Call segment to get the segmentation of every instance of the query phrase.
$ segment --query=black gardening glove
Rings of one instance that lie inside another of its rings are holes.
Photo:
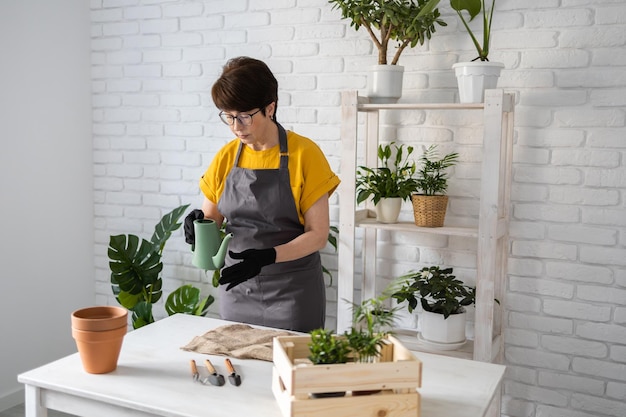
[[[275,263],[276,257],[276,252],[274,248],[269,249],[248,249],[242,252],[236,253],[229,251],[231,258],[236,259],[242,259],[243,261],[225,268],[221,272],[221,276],[219,280],[220,285],[228,284],[226,292],[238,285],[259,274],[263,266],[269,265]]]
[[[194,246],[195,240],[194,221],[204,219],[204,214],[202,210],[198,209],[194,209],[187,215],[184,221],[184,228],[185,242]]]

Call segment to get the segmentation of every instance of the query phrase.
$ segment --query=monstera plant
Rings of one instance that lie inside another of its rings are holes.
[[[178,221],[189,205],[183,205],[164,215],[156,226],[153,235],[149,241],[132,234],[110,236],[108,252],[112,291],[119,303],[124,307],[132,311],[132,322],[135,329],[154,322],[152,306],[161,299],[163,283],[161,275],[163,268],[162,255],[165,244],[175,230],[179,229],[181,225]],[[181,313],[200,315],[204,316],[215,299],[211,295],[201,299],[199,289],[189,285],[183,285],[170,294],[165,304],[165,308],[168,314]]]

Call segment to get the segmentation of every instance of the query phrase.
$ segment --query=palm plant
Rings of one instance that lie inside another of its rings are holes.
[[[459,153],[450,153],[439,159],[436,145],[432,145],[427,148],[419,159],[420,165],[418,172],[418,177],[416,180],[417,186],[425,195],[446,194],[448,183],[447,185],[448,176],[445,170],[458,162]]]
[[[393,325],[395,312],[398,308],[389,309],[385,306],[384,301],[387,297],[380,296],[380,297],[365,300],[358,304],[353,304],[353,325],[349,332],[345,333],[349,344],[359,362],[373,362],[380,354],[380,348],[385,343],[386,337],[390,332],[387,328]]]

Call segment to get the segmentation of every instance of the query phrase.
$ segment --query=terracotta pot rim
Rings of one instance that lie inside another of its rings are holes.
[[[104,331],[118,328],[127,325],[128,310],[124,308],[116,306],[96,306],[92,307],[82,308],[73,312],[71,316],[71,321],[72,327],[79,330],[96,331]]]
[[[98,343],[109,340],[123,337],[127,332],[127,327],[125,324],[124,326],[117,328],[104,331],[89,331],[72,328],[72,336],[75,340],[79,340],[83,342],[90,343]]]

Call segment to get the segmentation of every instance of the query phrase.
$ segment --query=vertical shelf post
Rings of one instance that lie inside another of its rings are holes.
[[[338,264],[337,299],[337,332],[342,333],[350,328],[352,320],[350,307],[354,297],[355,253],[354,245],[355,237],[356,181],[355,177],[356,169],[356,156],[358,117],[357,118],[358,96],[356,91],[342,91],[341,150],[342,157],[340,167],[341,182],[338,189],[340,207],[339,220],[338,252],[340,256]]]

